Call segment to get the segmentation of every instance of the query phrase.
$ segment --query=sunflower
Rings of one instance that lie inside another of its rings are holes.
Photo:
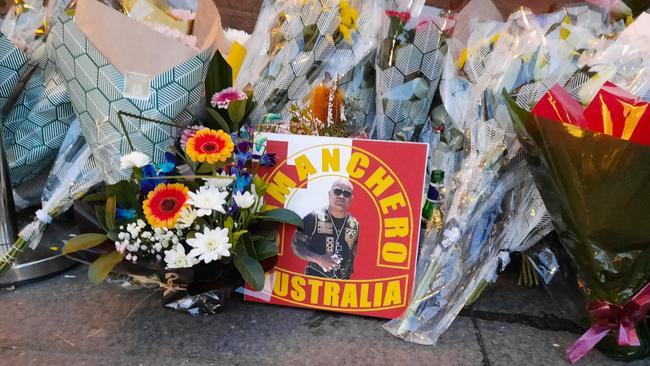
[[[186,152],[189,157],[192,161],[213,164],[217,162],[224,162],[231,156],[234,149],[234,145],[230,136],[222,130],[217,131],[209,129],[205,129],[197,132],[187,141]]]
[[[143,208],[144,214],[149,224],[155,228],[171,228],[175,226],[181,215],[181,211],[186,205],[188,198],[188,188],[182,184],[176,183],[174,184],[160,184],[152,191],[148,195],[143,204]]]

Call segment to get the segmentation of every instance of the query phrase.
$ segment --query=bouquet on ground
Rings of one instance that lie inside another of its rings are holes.
[[[373,134],[379,139],[392,139],[414,141],[420,141],[420,135],[428,120],[428,116],[441,75],[444,56],[446,52],[445,39],[454,25],[453,18],[438,9],[424,6],[424,0],[407,2],[399,1],[385,1],[385,11],[381,18],[381,28],[376,60],[377,80],[377,115],[376,128]]]
[[[569,358],[574,363],[597,344],[602,351],[614,358],[627,360],[646,357],[650,352],[650,330],[647,318],[650,305],[650,231],[647,224],[650,219],[650,202],[646,193],[650,188],[650,116],[647,111],[648,103],[610,83],[606,83],[586,109],[558,84],[529,112],[510,101],[510,111],[534,177],[561,241],[576,263],[583,287],[589,300],[588,308],[593,325],[569,350]]]
[[[235,86],[242,90],[246,85],[252,84],[257,105],[251,115],[249,120],[256,124],[269,113],[286,122],[291,118],[290,106],[292,102],[299,102],[329,74],[334,79],[345,75],[370,54],[374,48],[377,24],[376,20],[378,7],[376,1],[342,0],[307,0],[275,1],[269,0],[264,2],[255,30],[247,44],[247,53],[241,69],[248,73],[239,75]]]
[[[102,282],[113,268],[120,263],[128,264],[122,271],[137,267],[140,277],[147,268],[159,284],[171,292],[182,289],[191,295],[213,290],[223,285],[223,278],[232,278],[237,272],[249,286],[259,290],[264,286],[264,261],[277,255],[274,227],[267,223],[279,222],[302,226],[302,220],[290,210],[266,208],[262,199],[268,185],[256,174],[257,167],[274,165],[274,156],[265,153],[265,141],[256,137],[253,129],[243,128],[237,132],[229,134],[220,129],[185,129],[179,145],[181,149],[176,153],[167,152],[164,163],[154,164],[148,156],[137,151],[121,157],[122,168],[133,170],[130,178],[122,180],[86,197],[85,201],[93,204],[103,233],[79,235],[67,242],[63,249],[64,254],[94,247],[108,240],[114,242],[114,248],[90,264],[89,277],[93,283]],[[230,286],[240,286],[236,276]]]

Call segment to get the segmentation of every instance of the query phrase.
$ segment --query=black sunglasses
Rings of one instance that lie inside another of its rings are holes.
[[[347,190],[343,190],[338,188],[332,189],[335,196],[343,195],[345,198],[349,198],[352,196],[352,192]]]

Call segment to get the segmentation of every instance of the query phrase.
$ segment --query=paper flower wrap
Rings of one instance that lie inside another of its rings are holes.
[[[318,84],[329,74],[332,78],[342,77],[363,60],[375,48],[378,11],[375,1],[347,0],[298,0],[282,1],[266,0],[263,5],[255,30],[247,44],[248,52],[241,69],[249,72],[240,74],[236,81],[235,87],[241,90],[249,84],[253,86],[254,97],[257,105],[250,117],[250,122],[255,125],[261,123],[268,113],[279,114],[285,122],[290,118],[288,107],[291,102],[300,102]]]
[[[611,84],[606,84],[585,111],[562,87],[555,86],[530,113],[509,101],[510,112],[532,173],[561,241],[576,263],[589,300],[593,326],[570,350],[569,357],[573,363],[604,337],[600,345],[601,350],[618,359],[642,358],[650,354],[650,334],[646,317],[650,304],[650,287],[644,289],[650,281],[650,198],[650,149],[648,104]]]
[[[30,180],[42,171],[50,167],[58,152],[70,124],[75,117],[69,95],[63,80],[57,71],[54,62],[47,57],[45,48],[41,47],[32,54],[31,62],[37,65],[25,87],[17,99],[16,103],[3,120],[4,132],[3,136],[11,178],[14,185],[23,183]]]
[[[13,44],[4,34],[0,33],[0,109],[4,108],[14,89],[14,88],[19,82],[27,70],[28,57]]]
[[[216,8],[210,1],[204,0],[199,3],[198,17],[195,25],[200,47],[198,51],[153,30],[99,3],[90,1],[78,3],[74,19],[63,14],[59,14],[59,21],[52,29],[47,51],[54,59],[68,88],[74,109],[79,117],[84,135],[107,183],[117,182],[123,177],[119,161],[120,157],[129,153],[134,149],[151,157],[155,161],[161,162],[168,147],[173,144],[177,129],[174,125],[184,125],[191,121],[193,112],[203,100],[203,83],[220,25]],[[147,121],[133,116],[138,116],[165,123]]]
[[[377,123],[374,133],[378,139],[419,140],[419,133],[427,122],[430,109],[441,75],[444,56],[446,52],[444,39],[448,30],[454,26],[452,18],[442,15],[440,10],[428,7],[422,10],[425,1],[416,1],[405,4],[401,1],[385,1],[386,6],[385,11],[381,16],[381,27],[377,55]]]

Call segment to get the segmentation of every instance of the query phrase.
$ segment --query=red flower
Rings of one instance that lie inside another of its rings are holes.
[[[408,12],[403,12],[392,10],[386,10],[385,12],[387,16],[399,18],[403,23],[408,23],[412,15]]]

